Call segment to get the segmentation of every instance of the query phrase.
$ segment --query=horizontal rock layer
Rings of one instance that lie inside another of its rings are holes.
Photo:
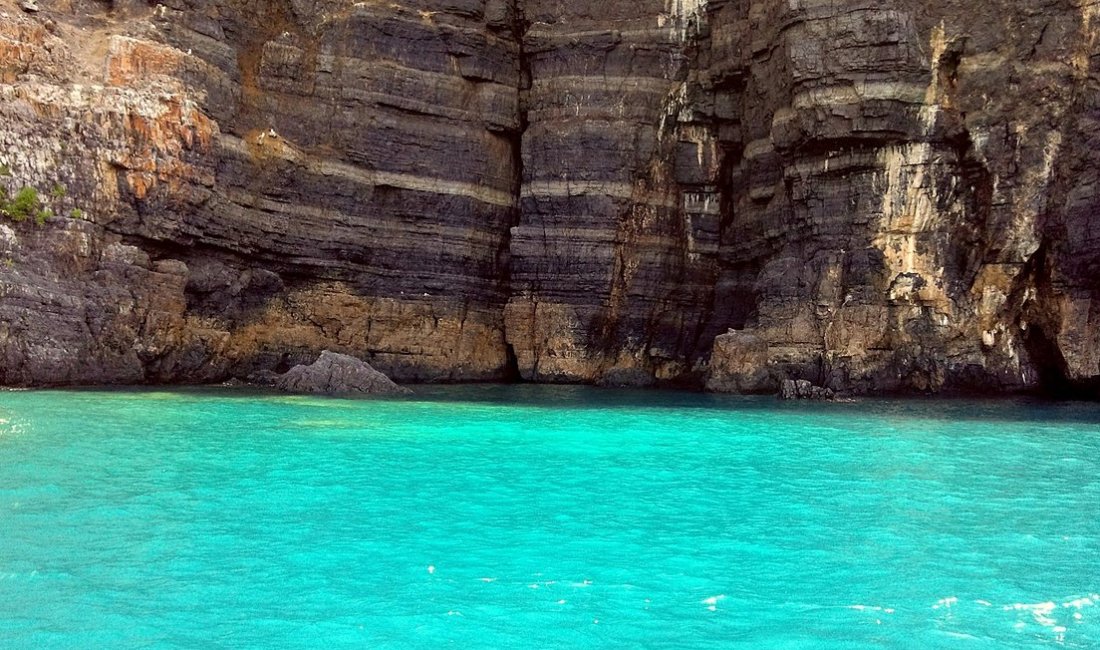
[[[0,313],[4,314],[0,384],[205,382],[287,369],[328,349],[361,357],[399,381],[526,380],[699,386],[741,392],[773,392],[789,378],[842,392],[1053,389],[1095,395],[1100,371],[1099,281],[1100,27],[1095,6],[1063,0],[1033,6],[1004,0],[796,0],[609,0],[595,5],[567,0],[419,0],[410,4],[324,0],[172,0],[156,7],[125,1],[43,0],[33,16],[0,2],[0,159],[6,191],[33,185],[55,216],[42,224],[6,221],[0,235]]]

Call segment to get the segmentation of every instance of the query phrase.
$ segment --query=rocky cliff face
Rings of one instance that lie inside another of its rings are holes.
[[[70,381],[212,381],[311,361],[322,348],[366,355],[393,376],[407,381],[502,378],[509,371],[503,328],[509,229],[516,219],[519,59],[510,13],[477,7],[407,8],[382,4],[243,2],[140,4],[50,6],[30,17],[11,5],[0,25],[1,62],[0,150],[12,173],[10,188],[25,182],[68,189],[59,213],[77,205],[92,240],[118,240],[178,272],[184,281],[121,283],[174,307],[168,316],[154,320],[130,314],[115,339],[140,334],[123,361],[87,375],[83,355],[96,355],[105,333],[84,326],[81,313],[61,336],[47,316],[53,308],[33,306],[13,328],[3,343],[10,359],[0,379],[7,383]],[[110,292],[120,288],[93,264],[68,287],[52,282],[51,234],[60,242],[71,226],[56,218],[38,232],[29,224],[18,224],[5,290],[34,292],[45,306],[69,298],[91,315],[117,308]],[[38,360],[45,353],[74,364],[62,373]],[[44,244],[23,255],[31,233]]]
[[[722,301],[736,303],[747,295],[756,308],[719,339],[709,383],[711,387],[770,388],[777,374],[798,375],[843,390],[1010,389],[1044,384],[1050,388],[1085,387],[1097,377],[1095,296],[1098,241],[1087,233],[1097,218],[1097,41],[1096,8],[1072,3],[924,2],[760,3],[746,13],[750,65],[744,79],[743,145],[734,175],[737,196],[723,244]],[[765,361],[772,371],[763,376],[745,373],[747,357]],[[712,31],[743,29],[736,20],[715,22]]]
[[[559,0],[419,0],[413,4],[324,0],[174,0],[157,6],[129,1],[41,0],[37,14],[0,0],[0,161],[8,194],[32,185],[55,215],[40,226],[5,219],[0,234],[0,384],[215,381],[311,361],[323,348],[359,355],[399,381],[507,379],[706,386],[714,390],[775,391],[783,378],[804,379],[841,391],[1013,390],[1040,387],[1096,394],[1100,364],[1100,184],[1100,9],[1087,3],[929,0],[610,0],[598,4]]]

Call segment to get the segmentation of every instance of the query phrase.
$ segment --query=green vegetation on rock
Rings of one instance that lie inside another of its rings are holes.
[[[0,213],[16,222],[21,222],[33,216],[37,217],[41,210],[41,204],[37,190],[32,187],[25,186],[18,191],[14,197],[8,201],[5,190],[0,196]]]
[[[38,190],[32,186],[23,186],[11,197],[9,188],[0,184],[0,217],[5,217],[14,222],[23,222],[32,217],[37,225],[42,225],[56,215],[54,209],[44,204],[43,199]],[[67,189],[59,183],[54,183],[50,190],[48,198],[58,202],[67,196]],[[6,164],[0,163],[0,177],[12,177],[11,168]],[[69,213],[72,218],[80,219],[84,217],[83,210],[74,207]]]

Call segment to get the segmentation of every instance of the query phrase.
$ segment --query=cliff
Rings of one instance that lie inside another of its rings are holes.
[[[1100,55],[1098,6],[1071,0],[1025,3],[1004,0],[709,0],[420,0],[415,3],[321,0],[174,0],[154,6],[128,0],[40,0],[37,13],[0,0],[0,171],[9,198],[23,186],[38,188],[44,224],[0,219],[0,384],[208,382],[291,368],[326,349],[358,355],[398,381],[523,380],[704,386],[717,391],[774,392],[784,378],[806,379],[842,392],[1051,390],[1096,396],[1100,378]]]

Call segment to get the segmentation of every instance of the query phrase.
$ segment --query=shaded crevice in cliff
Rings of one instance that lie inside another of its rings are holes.
[[[957,177],[944,179],[943,185],[954,184],[961,187],[960,193],[965,210],[963,216],[955,223],[944,258],[948,263],[946,278],[950,281],[949,294],[959,296],[972,289],[983,265],[996,259],[998,251],[990,250],[991,244],[987,235],[993,219],[993,205],[996,179],[986,164],[979,157],[970,131],[963,127],[957,135],[947,140],[947,145],[954,152]],[[941,188],[941,194],[949,196],[952,190],[949,186]]]
[[[1083,395],[1087,387],[1071,380],[1067,362],[1057,340],[1060,317],[1053,293],[1051,279],[1050,240],[1045,240],[1024,267],[1016,293],[1017,299],[1020,303],[1017,325],[1023,332],[1023,343],[1031,366],[1038,377],[1038,391],[1050,396],[1074,397]]]
[[[511,253],[514,229],[522,222],[522,191],[525,179],[524,150],[524,139],[529,128],[528,99],[532,81],[530,64],[526,50],[524,40],[532,23],[527,19],[522,0],[509,0],[509,34],[517,44],[516,64],[518,68],[516,95],[516,129],[506,134],[509,140],[512,172],[511,194],[513,203],[511,218],[504,226],[498,258],[499,276],[504,296],[509,297],[513,294]],[[514,348],[508,343],[507,350],[510,366],[516,361]],[[514,370],[510,367],[509,374]]]
[[[505,346],[505,351],[506,359],[504,369],[500,381],[507,383],[520,383],[524,381],[520,371],[518,358],[513,345],[508,342]]]
[[[1067,361],[1057,341],[1057,337],[1048,333],[1042,324],[1031,324],[1024,336],[1024,344],[1030,361],[1038,376],[1038,392],[1047,397],[1063,399],[1095,399],[1100,392],[1100,380],[1074,380],[1069,377]]]
[[[1094,400],[1100,397],[1100,375],[1076,373],[1068,355],[1076,350],[1067,342],[1090,336],[1087,330],[1066,332],[1066,328],[1077,324],[1066,310],[1072,308],[1071,287],[1064,285],[1060,277],[1063,252],[1059,250],[1066,245],[1064,228],[1058,223],[1051,223],[1052,215],[1048,215],[1043,230],[1045,234],[1035,252],[1025,262],[1018,276],[1006,306],[1005,318],[1018,333],[1024,372],[1032,376],[1031,381],[1022,381],[1023,387],[1043,396],[1056,399],[1083,399]]]

